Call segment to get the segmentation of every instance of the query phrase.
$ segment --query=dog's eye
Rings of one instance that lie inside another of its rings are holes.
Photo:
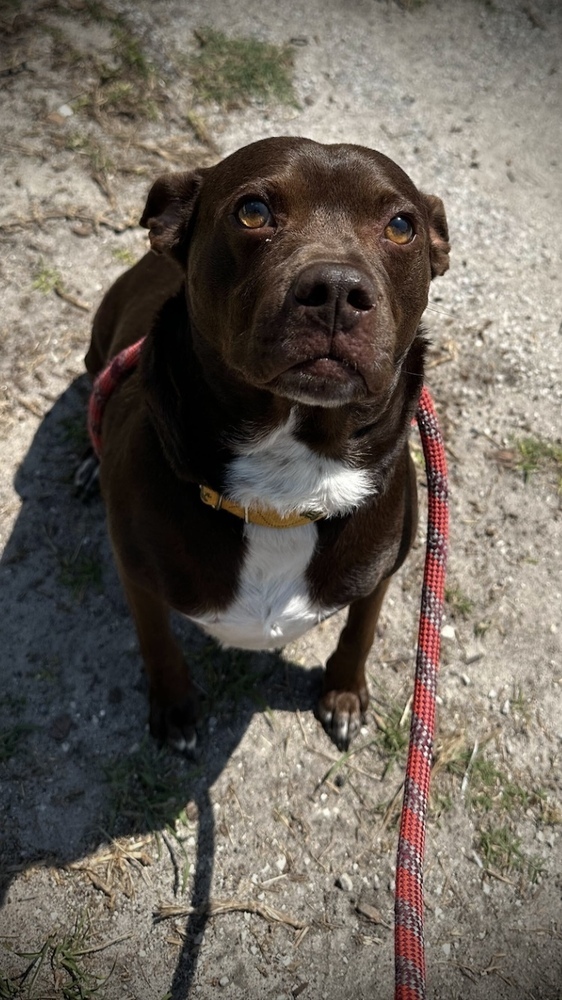
[[[238,221],[247,228],[256,229],[265,227],[271,224],[272,220],[271,212],[266,204],[259,200],[248,200],[241,205],[236,214]]]
[[[412,241],[415,234],[413,226],[408,218],[401,215],[397,215],[390,220],[384,231],[385,237],[396,244],[406,244]]]

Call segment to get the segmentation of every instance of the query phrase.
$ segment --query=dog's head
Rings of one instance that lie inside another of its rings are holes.
[[[430,280],[447,269],[449,246],[445,214],[441,199],[420,193],[405,173],[383,154],[354,145],[324,145],[301,138],[278,138],[259,141],[239,150],[215,166],[188,173],[164,175],[151,189],[141,224],[149,228],[152,250],[172,254],[185,269],[188,307],[196,343],[202,352],[247,384],[302,403],[332,407],[366,399],[387,400],[426,307]]]

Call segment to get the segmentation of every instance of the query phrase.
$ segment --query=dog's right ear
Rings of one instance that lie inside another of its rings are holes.
[[[140,225],[149,229],[149,237],[152,250],[157,253],[169,253],[182,263],[186,260],[189,225],[206,170],[206,168],[183,173],[168,173],[157,179],[150,190]]]

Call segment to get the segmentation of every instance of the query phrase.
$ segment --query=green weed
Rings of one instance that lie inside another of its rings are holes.
[[[114,247],[111,251],[112,257],[119,262],[127,266],[132,266],[138,261],[138,256],[128,248],[124,247]]]
[[[486,866],[502,874],[514,871],[523,871],[525,864],[524,856],[521,850],[521,841],[505,826],[503,827],[494,827],[484,830],[480,834],[478,845],[479,852]]]
[[[259,707],[265,707],[256,689],[256,673],[252,668],[251,657],[245,652],[238,650],[223,650],[214,643],[209,642],[200,651],[190,654],[190,660],[193,665],[200,668],[202,673],[202,685],[212,711],[225,702],[232,702],[236,705],[245,698],[249,698]]]
[[[49,294],[58,286],[62,286],[62,281],[60,273],[55,269],[46,264],[42,260],[35,272],[32,285],[33,289],[39,291],[44,294]]]
[[[377,727],[374,742],[378,749],[385,759],[384,778],[395,762],[403,762],[408,746],[410,713],[409,708],[395,704],[382,703],[377,700],[376,707],[373,707],[373,714]]]
[[[454,618],[460,616],[465,619],[469,617],[474,608],[474,603],[461,589],[457,584],[452,584],[445,588],[445,599]]]
[[[105,978],[96,976],[84,967],[84,957],[93,950],[89,946],[90,923],[87,917],[82,916],[78,918],[72,931],[60,937],[56,934],[50,935],[41,948],[34,952],[15,952],[19,957],[25,959],[29,963],[22,974],[16,977],[0,978],[0,997],[25,997],[29,1000],[43,1000],[47,997],[56,996],[64,1000],[92,1000],[105,985],[113,972],[113,967]],[[43,986],[44,974],[38,983],[41,972],[52,975],[53,984],[51,990]]]
[[[536,437],[530,436],[516,440],[515,445],[517,454],[516,461],[516,467],[522,472],[525,482],[533,475],[538,472],[553,474],[557,477],[558,489],[562,491],[562,445]]]
[[[295,106],[297,102],[291,78],[292,54],[289,46],[282,47],[262,42],[254,38],[230,38],[221,32],[208,28],[197,35],[201,45],[200,52],[188,63],[194,90],[198,99],[204,102],[216,102],[224,107],[248,104],[252,99],[273,100]]]
[[[521,849],[521,842],[507,826],[501,827],[491,827],[480,832],[477,848],[486,867],[494,872],[505,875],[512,873],[519,873],[528,877],[531,882],[536,883],[546,870],[542,861],[539,857],[535,856],[528,857]]]
[[[4,763],[12,757],[17,750],[21,740],[26,735],[31,731],[33,727],[29,725],[21,723],[17,723],[8,729],[0,731],[0,763]]]
[[[128,27],[118,21],[113,30],[113,35],[115,42],[114,53],[120,62],[122,70],[137,78],[148,80],[152,71],[152,67],[143,52],[139,42],[131,33]]]
[[[97,557],[79,551],[69,557],[61,557],[60,582],[69,589],[74,597],[79,601],[83,600],[86,591],[92,589],[101,592],[103,581],[103,564]]]
[[[92,137],[76,132],[72,132],[65,138],[65,146],[68,150],[76,152],[85,158],[92,170],[98,173],[104,173],[112,169],[114,165],[110,155],[104,145]],[[76,109],[82,101],[87,103],[87,98],[85,97],[74,103]]]
[[[88,434],[86,421],[84,415],[74,417],[70,417],[66,418],[61,421],[61,427],[64,440],[74,448],[78,452],[83,452],[88,444]]]
[[[168,752],[159,750],[147,739],[137,751],[127,757],[120,756],[104,765],[104,771],[110,794],[109,832],[113,834],[124,826],[128,834],[144,832],[148,829],[175,828],[176,821],[187,822],[184,810],[188,796],[186,790],[190,781],[199,771],[192,767],[187,771],[182,767],[178,767],[178,759]]]

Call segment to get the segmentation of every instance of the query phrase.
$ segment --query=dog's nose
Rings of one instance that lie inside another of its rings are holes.
[[[375,307],[376,301],[376,290],[373,282],[366,273],[350,265],[326,262],[317,262],[306,267],[297,276],[292,287],[293,298],[299,306],[303,307],[319,321],[333,328],[337,326],[341,329],[351,329],[358,321],[362,315]]]

